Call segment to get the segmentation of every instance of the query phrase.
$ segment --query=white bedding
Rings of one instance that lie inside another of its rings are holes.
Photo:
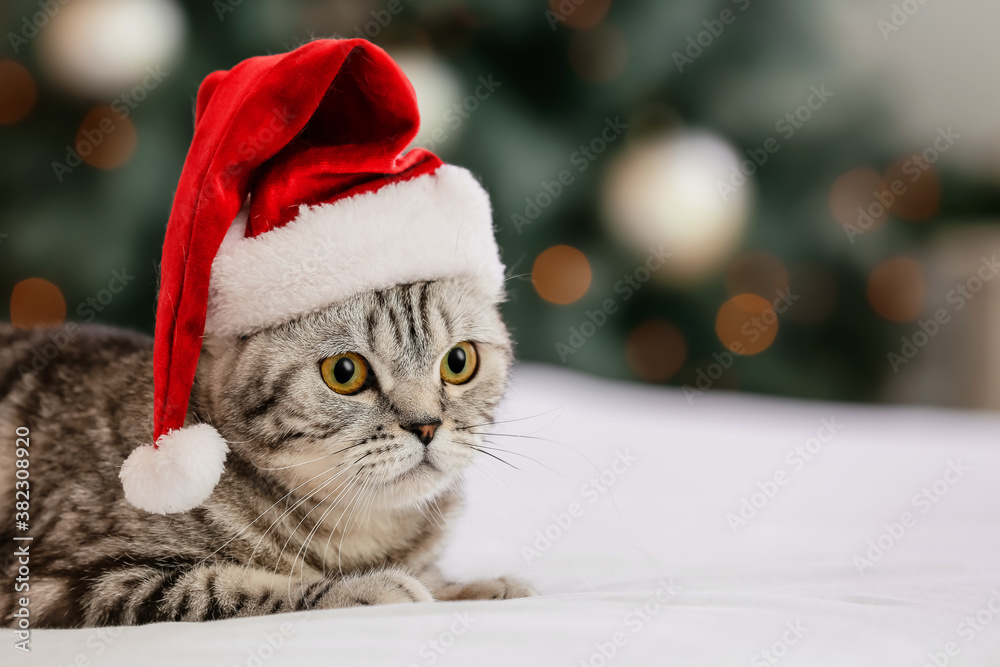
[[[534,582],[541,596],[526,600],[386,606],[198,624],[162,624],[128,629],[33,632],[30,659],[10,649],[2,664],[136,666],[431,665],[638,665],[707,666],[999,666],[1000,656],[1000,417],[986,414],[798,402],[709,392],[690,405],[679,391],[620,384],[544,367],[519,367],[503,418],[539,417],[498,425],[495,430],[557,441],[496,436],[492,442],[536,460],[498,452],[522,472],[485,457],[469,476],[469,508],[455,527],[442,567],[460,579],[511,573]],[[836,432],[809,461],[785,453],[821,434],[822,420],[834,421]],[[757,514],[734,533],[728,514],[739,515],[742,497],[758,502]],[[901,537],[881,537],[887,552],[871,565],[858,561],[888,528]],[[600,472],[614,469],[619,471],[604,492],[586,484]],[[779,481],[766,503],[751,495],[777,472]],[[546,527],[556,540],[534,544]],[[633,610],[648,603],[644,618]]]

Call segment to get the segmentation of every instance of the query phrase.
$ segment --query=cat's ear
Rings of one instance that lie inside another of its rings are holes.
[[[209,498],[222,475],[225,459],[230,448],[215,428],[207,424],[195,424],[163,434],[154,444],[145,444],[135,448],[123,464],[119,474],[128,502],[139,509],[156,514],[168,514],[185,512],[197,507]]]

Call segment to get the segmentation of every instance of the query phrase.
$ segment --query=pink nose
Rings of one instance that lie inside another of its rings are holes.
[[[427,445],[432,441],[437,429],[440,425],[440,421],[430,422],[402,425],[402,428],[416,435],[423,445]]]

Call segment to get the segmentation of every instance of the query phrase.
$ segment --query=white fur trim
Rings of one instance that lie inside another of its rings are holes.
[[[137,508],[156,514],[167,514],[185,512],[202,504],[211,494],[218,482],[224,469],[224,462],[229,449],[226,442],[211,425],[198,424],[169,432],[158,439],[156,448],[149,444],[137,447],[124,462],[119,475],[128,501]]]
[[[505,274],[493,233],[491,208],[487,193],[467,170],[446,164],[434,172],[333,203],[300,208],[298,217],[284,226],[252,238],[243,237],[245,217],[236,221],[223,243],[212,268],[206,332],[223,335],[246,334],[319,310],[354,294],[411,282],[463,276],[480,283],[490,296],[501,296]]]

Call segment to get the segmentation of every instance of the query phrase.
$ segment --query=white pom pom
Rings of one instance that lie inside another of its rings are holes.
[[[198,424],[172,431],[160,437],[156,448],[148,444],[136,448],[124,462],[119,475],[128,501],[136,507],[151,513],[162,514],[186,512],[200,505],[211,495],[223,472],[225,459],[229,449],[226,442],[211,425]]]

